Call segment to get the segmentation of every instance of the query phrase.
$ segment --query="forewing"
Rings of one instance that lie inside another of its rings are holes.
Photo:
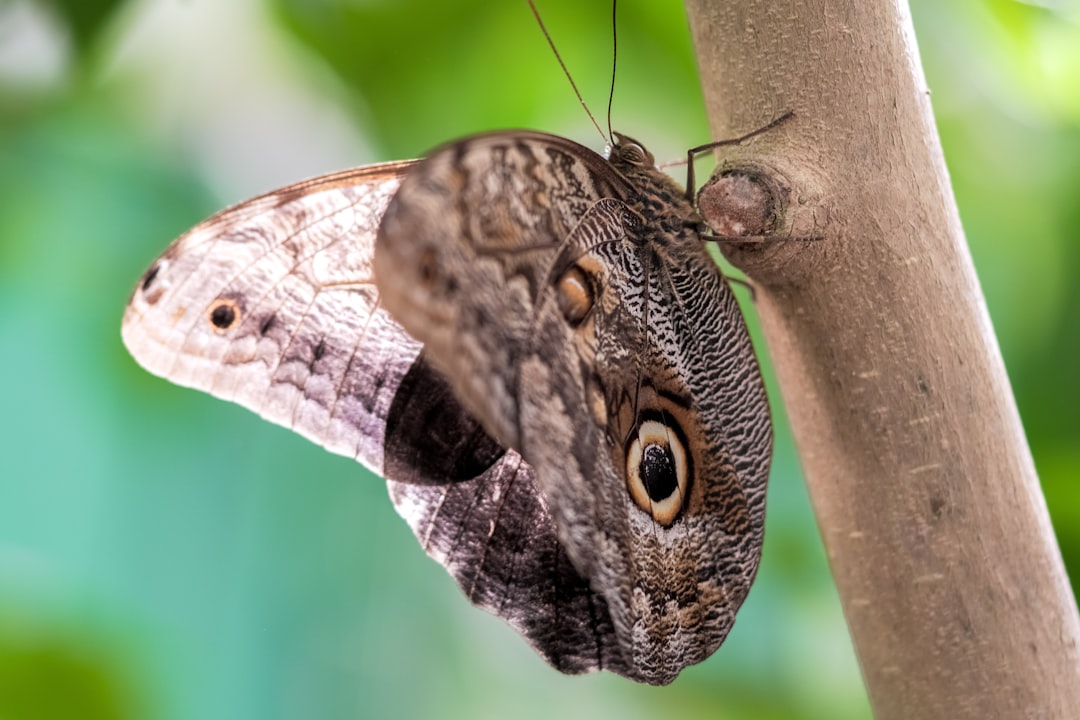
[[[455,390],[489,431],[505,445],[519,448],[515,383],[519,343],[507,341],[528,334],[536,300],[566,239],[598,201],[625,197],[631,190],[600,155],[565,138],[534,132],[504,132],[472,137],[437,150],[423,160],[389,209],[380,228],[375,257],[376,274],[385,303],[398,321],[438,349],[430,359],[451,377]]]
[[[412,161],[368,166],[307,181],[259,197],[223,211],[178,238],[148,270],[135,290],[124,315],[122,335],[129,352],[148,370],[172,381],[239,403],[275,423],[288,427],[335,453],[356,458],[376,472],[382,474],[385,418],[399,383],[421,348],[380,306],[371,266],[374,235],[386,206]]]

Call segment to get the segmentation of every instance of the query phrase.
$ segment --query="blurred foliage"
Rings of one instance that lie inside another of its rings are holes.
[[[444,140],[493,127],[533,126],[598,144],[524,4],[268,0],[219,4],[16,0],[0,4],[0,313],[3,470],[0,474],[0,718],[343,718],[356,716],[866,718],[869,711],[781,410],[764,560],[759,578],[724,649],[665,689],[642,688],[607,674],[570,680],[553,672],[499,621],[469,607],[446,574],[423,556],[375,477],[238,408],[160,381],[137,368],[119,343],[118,323],[131,285],[168,240],[227,203],[321,171],[417,154]],[[1080,562],[1080,378],[1077,374],[1080,254],[1080,93],[1080,15],[1003,0],[915,1],[913,15],[957,200],[1067,563],[1075,578]],[[683,11],[675,0],[622,5],[615,124],[646,140],[659,158],[673,158],[708,136]],[[602,115],[610,77],[609,6],[546,0],[540,10],[592,110]]]
[[[21,720],[48,720],[79,717],[88,720],[120,720],[142,716],[137,690],[130,681],[131,672],[116,655],[116,650],[88,638],[88,629],[78,625],[69,627],[53,618],[46,623],[40,623],[40,607],[33,618],[0,607],[0,718],[17,718]]]
[[[48,0],[47,4],[62,20],[64,26],[69,32],[72,43],[80,54],[85,54],[91,47],[116,10],[123,4],[123,0]]]

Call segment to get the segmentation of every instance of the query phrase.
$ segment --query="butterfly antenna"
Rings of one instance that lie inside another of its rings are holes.
[[[545,25],[533,0],[527,0],[528,3],[550,47],[561,67],[579,101],[585,110],[589,118],[598,132],[603,137],[605,142],[609,142],[609,138],[605,137],[603,131],[590,111],[567,68],[556,47]]]
[[[612,0],[612,64],[611,83],[609,91],[609,98],[607,110],[607,119],[608,137],[613,138],[611,118],[616,75],[617,49],[617,25],[616,0]]]

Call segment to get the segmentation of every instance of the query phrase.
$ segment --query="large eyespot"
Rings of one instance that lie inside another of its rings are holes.
[[[595,304],[595,291],[589,275],[579,265],[573,265],[556,281],[556,300],[559,308],[567,322],[573,327],[579,326],[589,314]]]
[[[632,438],[626,454],[626,473],[628,489],[636,505],[662,525],[669,526],[674,522],[689,496],[690,460],[685,441],[678,427],[664,419],[650,418],[641,422]]]
[[[240,319],[241,314],[239,306],[235,299],[228,298],[219,298],[210,306],[207,316],[210,323],[217,332],[224,332],[229,330],[236,326]]]

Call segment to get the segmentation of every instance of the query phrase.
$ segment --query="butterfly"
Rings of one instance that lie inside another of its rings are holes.
[[[468,137],[437,148],[421,160],[376,164],[301,182],[225,209],[177,239],[143,275],[125,311],[121,336],[134,358],[152,373],[243,405],[386,478],[392,502],[429,554],[450,572],[471,602],[505,619],[552,665],[567,674],[606,669],[641,682],[664,684],[713,653],[730,630],[759,566],[772,438],[767,399],[746,328],[728,283],[704,247],[710,231],[692,204],[692,162],[686,192],[659,169],[640,143],[615,132],[606,157],[565,138],[534,131],[504,131]],[[775,125],[779,120],[732,142],[741,142]]]

